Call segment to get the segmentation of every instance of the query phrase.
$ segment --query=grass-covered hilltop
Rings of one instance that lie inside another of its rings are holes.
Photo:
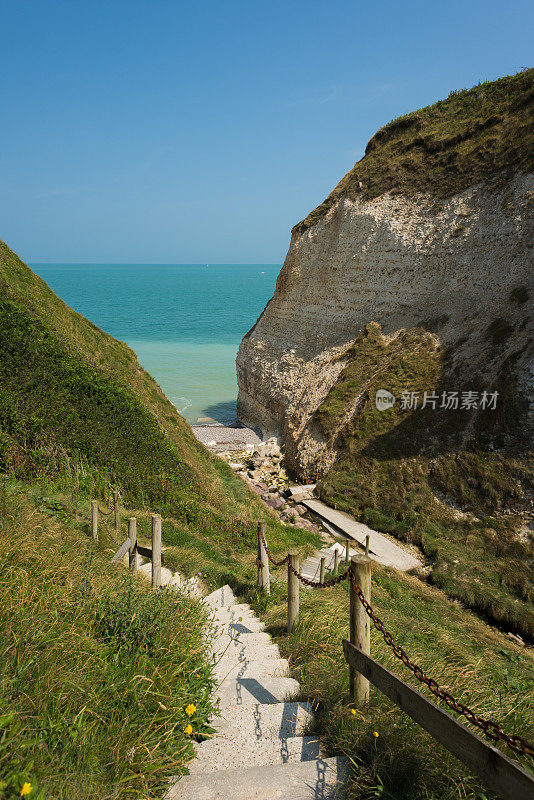
[[[369,199],[385,194],[436,198],[435,215],[447,199],[476,184],[485,184],[490,192],[503,193],[504,213],[523,222],[524,237],[511,240],[503,258],[498,254],[497,275],[491,273],[491,249],[481,249],[470,258],[479,259],[483,270],[464,276],[475,284],[473,308],[466,320],[454,320],[455,305],[436,305],[432,315],[413,320],[414,326],[390,339],[385,324],[366,326],[349,352],[346,366],[315,412],[314,421],[327,441],[335,441],[336,461],[318,486],[323,499],[359,516],[374,527],[420,546],[432,562],[432,581],[485,616],[533,641],[534,637],[534,574],[529,567],[534,557],[532,510],[534,482],[532,387],[528,374],[534,355],[532,260],[528,270],[528,253],[533,235],[532,190],[527,189],[520,207],[514,197],[514,178],[532,173],[534,166],[534,69],[452,94],[445,100],[396,120],[378,131],[368,144],[365,156],[343,179],[322,206],[301,224],[312,225],[340,197]],[[451,388],[459,392],[498,393],[496,407],[460,408],[437,413],[434,407]],[[460,240],[459,255],[470,247],[469,230],[477,205],[461,212],[451,226],[450,237]],[[503,283],[516,273],[503,299],[484,314],[485,283],[497,280]],[[440,399],[423,409],[402,409],[401,394],[416,393],[421,400],[424,390]],[[384,415],[374,405],[375,392],[384,386],[397,396],[397,405]],[[513,259],[523,247],[528,271],[518,270]],[[350,413],[356,398],[363,399],[357,413]],[[498,223],[488,237],[502,235]],[[458,280],[451,269],[450,281]]]
[[[488,178],[493,179],[497,173],[518,170],[531,173],[534,168],[534,69],[527,69],[515,75],[484,83],[462,91],[452,91],[446,99],[398,118],[379,129],[367,144],[365,155],[343,178],[321,205],[294,227],[293,232],[300,233],[315,225],[341,197],[370,199],[388,192],[410,196],[429,191],[440,201]]]
[[[240,419],[281,434],[288,468],[303,482],[316,482],[320,499],[385,533],[419,546],[426,558],[430,582],[485,619],[532,642],[534,638],[533,439],[534,429],[532,367],[534,353],[532,240],[533,236],[534,70],[528,70],[451,94],[445,99],[388,123],[371,138],[363,158],[346,174],[321,205],[293,228],[290,246],[273,297],[242,342],[237,359]],[[395,395],[395,405],[379,411],[374,399],[381,388]]]
[[[484,714],[532,735],[532,641],[534,637],[533,443],[532,362],[534,356],[532,251],[534,179],[532,172],[534,75],[533,69],[464,91],[454,92],[445,100],[389,123],[371,138],[365,154],[319,207],[293,228],[290,245],[273,297],[241,344],[237,360],[239,419],[280,434],[288,469],[304,483],[316,482],[320,499],[390,536],[419,547],[426,562],[425,576],[411,577],[373,565],[372,600],[386,626],[426,673]],[[301,597],[301,625],[283,645],[308,696],[320,705],[320,729],[336,750],[349,754],[354,764],[350,799],[426,800],[494,797],[377,691],[367,709],[346,708],[346,666],[335,647],[346,617],[347,595],[342,587]],[[371,634],[371,654],[404,680],[413,680],[375,630]],[[511,684],[522,686],[515,698],[526,702],[514,724],[504,699]],[[267,619],[282,630],[285,597],[268,605]],[[381,411],[374,400],[381,388],[395,397],[395,403]],[[504,635],[521,636],[528,645],[512,652]]]

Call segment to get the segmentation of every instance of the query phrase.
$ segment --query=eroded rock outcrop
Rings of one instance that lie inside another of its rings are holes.
[[[438,346],[456,345],[458,358],[482,371],[489,386],[495,378],[503,362],[517,352],[516,377],[526,397],[534,395],[530,324],[532,268],[532,206],[534,198],[534,176],[517,174],[498,191],[481,184],[446,201],[437,214],[431,198],[422,196],[417,200],[388,195],[369,201],[339,200],[314,227],[294,235],[272,300],[240,346],[237,362],[239,391],[238,414],[242,421],[281,434],[289,464],[298,474],[319,456],[307,424],[347,364],[351,348],[370,322],[379,323],[387,342],[415,326],[432,331]],[[496,348],[489,330],[500,319],[507,339]]]
[[[358,352],[358,343],[367,336],[371,322],[382,338],[383,355],[408,331],[418,331],[426,346],[434,347],[439,363],[447,356],[447,369],[437,369],[442,381],[446,373],[462,383],[475,376],[477,387],[490,387],[510,378],[523,405],[534,396],[532,365],[532,268],[534,179],[518,146],[511,157],[508,143],[523,130],[524,113],[487,116],[487,120],[477,125],[465,120],[465,135],[442,139],[439,148],[425,132],[433,117],[427,113],[407,136],[405,128],[393,122],[396,137],[375,135],[370,153],[347,175],[324,204],[294,229],[288,254],[277,281],[275,294],[241,344],[237,359],[239,420],[281,436],[288,466],[296,476],[312,480],[325,473],[347,441],[340,434],[366,400],[365,392],[384,363],[380,352],[361,367],[354,393],[344,386],[345,398],[333,398],[340,406],[336,438],[319,423],[316,414]],[[419,146],[428,170],[430,191],[425,191],[425,175],[414,185],[392,178],[381,187],[372,166],[385,146],[411,154]],[[493,151],[480,181],[465,188],[466,168],[456,186],[462,190],[452,194],[450,175],[439,190],[437,171],[447,177],[458,151],[463,159],[466,140],[471,146],[469,165],[483,145]],[[532,74],[523,83],[514,107],[524,109]],[[532,420],[532,405],[521,424],[527,438]],[[500,131],[504,141],[495,146]],[[355,181],[358,171],[365,181]],[[493,137],[485,138],[493,125]]]

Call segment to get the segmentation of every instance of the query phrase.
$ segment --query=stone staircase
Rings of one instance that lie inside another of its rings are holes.
[[[165,800],[270,800],[286,798],[290,800],[340,800],[348,762],[340,757],[322,758],[319,737],[306,734],[312,720],[312,710],[308,703],[292,701],[299,691],[299,682],[287,677],[288,662],[280,657],[278,648],[248,605],[238,603],[230,587],[224,586],[203,599],[210,608],[216,638],[210,642],[218,680],[221,716],[212,723],[218,733],[212,738],[197,745],[197,759],[189,764],[190,774],[179,779],[173,779]]]

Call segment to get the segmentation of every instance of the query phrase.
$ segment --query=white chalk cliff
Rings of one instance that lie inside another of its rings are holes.
[[[387,341],[416,326],[432,331],[437,346],[457,348],[457,361],[480,372],[490,384],[505,361],[513,356],[518,390],[532,402],[534,387],[532,364],[533,230],[534,176],[518,168],[499,175],[499,181],[482,181],[438,202],[433,191],[406,194],[387,192],[373,198],[339,196],[312,226],[295,228],[289,250],[277,281],[276,292],[253,328],[243,338],[237,358],[239,420],[280,436],[288,454],[290,467],[297,473],[318,455],[310,441],[310,420],[346,365],[348,350],[370,322],[378,323]],[[507,330],[497,349],[488,330],[496,321]]]

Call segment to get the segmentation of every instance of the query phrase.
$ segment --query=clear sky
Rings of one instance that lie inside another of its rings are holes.
[[[534,4],[520,0],[364,1],[352,0],[207,0],[203,2],[118,0],[3,0],[1,4],[0,90],[2,109],[0,132],[0,236],[27,261],[175,263],[282,262],[287,249],[291,227],[319,203],[362,154],[366,143],[378,127],[398,116],[447,96],[451,89],[460,89],[531,66]]]

